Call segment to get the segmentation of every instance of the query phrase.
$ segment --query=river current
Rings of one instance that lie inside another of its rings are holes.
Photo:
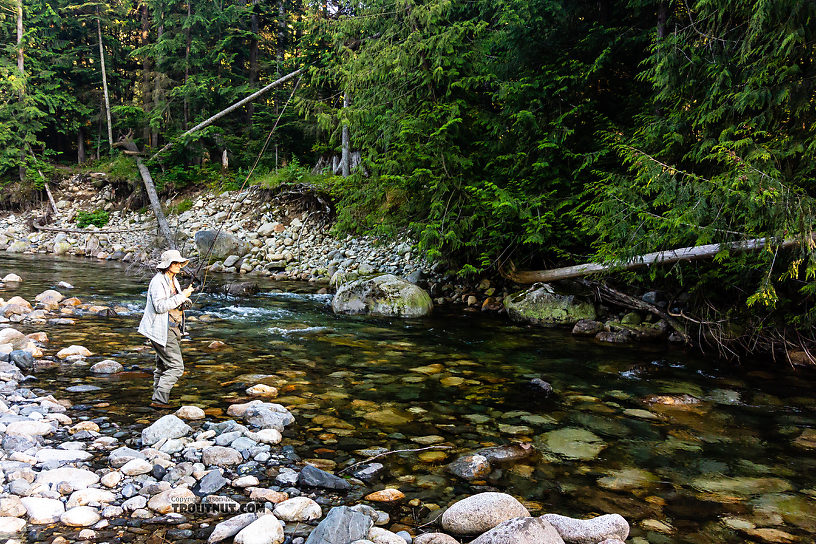
[[[410,499],[445,506],[456,499],[489,489],[510,493],[522,500],[534,515],[550,512],[579,517],[616,512],[627,518],[637,543],[724,543],[778,541],[813,542],[816,538],[816,377],[812,371],[789,368],[784,362],[760,361],[737,367],[663,346],[602,346],[564,331],[514,325],[502,317],[441,308],[429,319],[403,320],[333,315],[329,296],[308,283],[274,282],[260,278],[261,293],[244,298],[196,294],[189,339],[183,343],[186,373],[172,393],[173,401],[203,407],[212,418],[224,418],[229,403],[248,400],[244,389],[258,383],[276,386],[281,394],[275,401],[288,407],[297,420],[283,435],[299,456],[336,471],[367,456],[373,449],[410,450],[377,459],[387,467],[382,484],[399,488]],[[49,337],[47,357],[72,344],[84,345],[95,354],[84,364],[65,363],[38,373],[35,385],[76,403],[102,405],[95,412],[126,428],[150,423],[156,415],[149,407],[153,353],[136,331],[149,278],[148,272],[112,262],[0,254],[0,277],[12,271],[25,278],[19,286],[0,289],[0,297],[22,296],[28,299],[64,280],[75,287],[58,291],[82,300],[117,307],[118,317],[79,316],[74,325],[14,326],[27,333],[45,329]],[[531,459],[496,467],[484,482],[468,483],[445,470],[449,461],[487,446],[532,442],[539,453]],[[126,372],[110,376],[91,375],[88,364],[111,358],[126,366]],[[555,393],[545,400],[528,385],[536,377],[551,382]],[[93,385],[100,389],[79,394],[65,391],[75,385]],[[692,404],[669,404],[687,394],[700,401]],[[218,351],[207,348],[216,339],[227,345]],[[421,449],[434,444],[452,448],[435,450]]]

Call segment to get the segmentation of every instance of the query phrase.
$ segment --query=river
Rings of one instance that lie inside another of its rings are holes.
[[[503,317],[441,308],[431,318],[407,321],[333,315],[329,295],[317,294],[314,284],[259,280],[262,292],[248,299],[196,294],[189,340],[183,346],[187,373],[173,392],[174,400],[203,407],[212,418],[223,418],[229,403],[248,400],[243,390],[259,382],[279,388],[279,399],[297,417],[283,438],[303,459],[321,459],[338,469],[364,458],[368,449],[415,450],[434,443],[453,447],[446,450],[409,451],[378,458],[387,468],[382,484],[398,487],[408,498],[441,505],[485,489],[501,490],[521,498],[534,514],[551,512],[580,517],[617,511],[630,521],[633,536],[654,544],[674,542],[719,543],[772,540],[782,531],[802,543],[816,540],[816,432],[815,373],[768,361],[736,367],[663,346],[602,346],[564,331],[513,325]],[[95,353],[88,363],[110,358],[124,364],[127,372],[111,376],[92,376],[86,364],[64,364],[39,372],[36,385],[79,404],[102,405],[93,412],[120,427],[137,427],[155,420],[156,412],[148,408],[153,354],[136,332],[149,276],[118,262],[1,254],[0,276],[13,271],[25,278],[20,286],[0,289],[0,297],[22,296],[28,299],[64,280],[75,288],[59,290],[69,297],[121,307],[119,317],[80,316],[74,325],[38,327],[15,324],[23,333],[45,330],[50,338],[46,355],[76,343]],[[541,452],[533,459],[495,468],[486,481],[473,485],[446,472],[449,461],[484,447],[530,441]],[[675,406],[644,402],[652,396],[690,394],[701,402]],[[555,394],[544,400],[528,384],[535,377],[551,382]],[[71,385],[93,385],[101,388],[86,394],[65,391]],[[215,339],[227,346],[218,352],[207,347]],[[413,509],[401,512],[408,521]]]

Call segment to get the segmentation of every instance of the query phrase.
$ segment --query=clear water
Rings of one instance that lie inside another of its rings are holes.
[[[261,294],[247,298],[201,295],[192,314],[212,314],[214,320],[195,322],[183,347],[187,371],[173,393],[174,399],[204,407],[213,418],[221,418],[229,403],[249,400],[243,390],[259,382],[275,386],[282,392],[276,401],[288,406],[297,419],[284,436],[302,458],[333,460],[338,469],[365,458],[365,449],[411,450],[424,447],[423,436],[440,435],[446,459],[427,457],[428,452],[404,452],[377,459],[388,468],[383,484],[396,486],[410,498],[444,506],[456,499],[490,488],[508,492],[524,500],[533,514],[553,512],[580,517],[617,511],[631,521],[632,535],[652,542],[736,543],[777,536],[768,530],[787,532],[800,542],[813,542],[816,535],[816,452],[814,443],[797,439],[807,429],[816,427],[815,374],[768,361],[735,369],[664,346],[601,346],[563,331],[517,326],[498,316],[443,310],[427,319],[409,321],[333,315],[329,296],[316,294],[312,284],[262,281]],[[153,354],[136,331],[149,274],[118,263],[1,254],[0,276],[15,271],[26,280],[18,287],[0,290],[0,298],[21,295],[28,299],[64,280],[76,287],[62,292],[90,302],[122,306],[130,310],[115,318],[84,316],[71,326],[16,326],[26,333],[46,329],[50,339],[47,356],[70,344],[82,344],[95,353],[89,363],[112,357],[131,370],[115,376],[92,376],[87,365],[64,364],[39,373],[40,386],[77,403],[111,403],[96,410],[122,425],[145,424],[156,415],[143,407],[149,402]],[[532,441],[543,454],[496,468],[485,481],[472,485],[446,471],[447,462],[483,447]],[[649,396],[688,393],[703,401],[693,406],[662,406],[643,402]],[[555,396],[539,400],[526,383],[539,376],[553,384]],[[410,525],[421,523],[426,510],[406,507],[395,519]],[[66,386],[89,383],[102,389],[89,393],[68,393]],[[215,339],[228,344],[221,352],[206,348]]]

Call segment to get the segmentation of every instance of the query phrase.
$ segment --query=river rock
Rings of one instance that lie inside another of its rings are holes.
[[[79,461],[85,461],[90,459],[94,456],[89,452],[81,450],[72,450],[49,448],[43,448],[38,451],[36,455],[37,461],[43,463],[50,463],[54,462],[63,463],[71,463]]]
[[[22,277],[14,273],[9,273],[0,280],[1,281],[5,283],[17,283],[22,282]]]
[[[70,496],[66,504],[67,508],[72,508],[76,506],[84,506],[90,503],[108,503],[116,501],[116,496],[113,492],[103,489],[89,487],[85,489],[74,491]]]
[[[583,520],[568,517],[555,514],[546,514],[540,517],[552,525],[567,544],[595,544],[610,538],[617,538],[624,542],[629,534],[629,524],[620,514],[609,514]]]
[[[19,497],[10,494],[9,496],[0,498],[0,516],[5,517],[20,517],[26,514],[26,510]]]
[[[78,506],[68,510],[63,514],[61,515],[60,520],[63,524],[73,527],[88,527],[98,522],[101,518],[101,517],[97,510],[88,506]]]
[[[525,518],[530,516],[528,510],[516,499],[508,494],[495,492],[484,492],[463,499],[450,506],[442,515],[441,523],[444,530],[458,535],[476,535],[488,531],[504,521],[514,518]]]
[[[194,486],[192,490],[197,496],[202,497],[216,493],[230,482],[223,475],[220,470],[216,469],[209,472]]]
[[[284,531],[278,519],[273,514],[267,514],[261,516],[244,528],[235,536],[234,544],[281,544],[284,540]]]
[[[326,516],[310,534],[305,544],[323,544],[346,543],[367,538],[373,522],[369,516],[353,510],[346,506],[332,507]]]
[[[281,432],[275,429],[268,428],[266,429],[262,429],[256,432],[247,432],[246,437],[256,442],[267,444],[277,444],[281,442],[282,438]]]
[[[286,410],[281,407],[283,411],[276,411],[265,405],[255,405],[249,407],[244,413],[244,420],[252,426],[263,429],[270,428],[283,432],[286,425],[294,422],[294,417]]]
[[[191,427],[185,423],[175,415],[169,414],[164,416],[142,431],[142,443],[146,446],[151,446],[163,439],[179,438],[186,435],[192,431]]]
[[[15,421],[8,424],[5,431],[7,435],[38,436],[42,436],[50,434],[54,431],[54,427],[50,423],[43,421],[25,420],[27,421]]]
[[[250,251],[249,245],[228,232],[213,230],[201,230],[195,233],[194,238],[197,249],[202,258],[209,255],[208,260],[211,262],[225,259],[231,255],[242,257]]]
[[[275,398],[278,394],[278,389],[272,386],[267,385],[263,384],[257,384],[253,386],[246,389],[246,393],[251,396],[256,396],[270,398]]]
[[[0,535],[5,536],[13,535],[21,531],[26,526],[26,521],[23,519],[15,517],[0,517]]]
[[[74,490],[84,489],[93,485],[99,481],[99,476],[89,470],[70,467],[63,467],[54,469],[41,471],[37,476],[35,483],[49,485],[57,484],[61,482],[68,482]]]
[[[243,458],[240,452],[230,447],[218,446],[206,447],[202,452],[202,461],[205,465],[228,466],[239,464],[243,462]]]
[[[310,498],[301,496],[291,498],[277,504],[274,509],[273,513],[280,519],[286,522],[293,522],[308,521],[318,519],[322,516],[322,511],[320,505]]]
[[[520,517],[505,521],[473,540],[471,544],[564,544],[564,540],[550,523],[540,518],[528,517]]]
[[[181,406],[175,413],[176,416],[182,419],[187,420],[195,420],[204,419],[206,414],[205,414],[204,410],[196,406],[188,406]]]
[[[34,367],[35,360],[34,356],[31,352],[23,350],[14,350],[9,353],[9,361],[22,370],[28,370]]]
[[[120,468],[121,473],[128,476],[137,476],[142,474],[146,474],[152,471],[153,467],[153,464],[145,460],[136,458],[129,461]]]
[[[590,319],[580,319],[574,326],[571,333],[576,336],[582,336],[593,337],[600,332],[604,331],[604,326],[601,322]]]
[[[58,291],[49,289],[39,294],[35,297],[35,301],[39,302],[46,305],[58,305],[65,297],[60,293]]]
[[[21,501],[26,510],[29,522],[33,524],[46,524],[53,523],[60,520],[60,518],[65,511],[63,503],[59,500],[49,498],[35,497],[23,497]]]
[[[459,544],[459,541],[451,536],[444,533],[426,533],[417,536],[413,540],[413,544]]]
[[[148,508],[160,514],[166,514],[172,512],[174,504],[192,504],[196,502],[196,497],[190,489],[183,487],[178,487],[158,493],[151,498],[147,504]]]
[[[94,364],[90,368],[91,373],[107,374],[112,374],[120,372],[124,369],[123,365],[113,360],[107,359]]]
[[[490,473],[492,469],[490,464],[485,456],[477,454],[473,454],[460,457],[448,465],[448,471],[456,476],[466,480],[481,480],[487,477]]]
[[[124,446],[114,450],[109,454],[108,459],[111,466],[115,468],[119,468],[123,466],[132,459],[146,459],[145,454]]]
[[[256,513],[246,513],[231,518],[218,524],[210,535],[207,541],[210,544],[221,541],[234,536],[257,519]]]
[[[568,459],[590,460],[595,458],[606,446],[602,439],[593,433],[585,429],[570,427],[551,431],[541,436],[539,440],[540,446],[544,449]]]
[[[28,244],[23,241],[18,240],[11,243],[5,250],[9,253],[24,253],[28,248]]]
[[[72,345],[67,348],[61,350],[55,355],[60,359],[65,359],[72,356],[88,357],[92,355],[92,352],[86,348],[82,346]]]
[[[504,299],[504,305],[511,319],[543,326],[550,326],[573,325],[583,319],[595,320],[596,314],[594,304],[580,300],[573,295],[562,295],[555,293],[551,286],[545,284],[540,287],[517,293]]]
[[[375,544],[406,544],[406,541],[400,536],[388,530],[378,527],[373,527],[369,530],[368,539]]]
[[[303,486],[330,489],[345,490],[350,489],[351,485],[349,482],[339,477],[307,464],[303,467],[298,476],[298,484]]]
[[[25,335],[21,332],[11,327],[9,327],[4,329],[0,329],[0,344],[10,344],[15,345],[25,341],[26,339]]]
[[[369,494],[364,497],[364,499],[373,502],[392,503],[405,499],[405,494],[398,489],[390,488],[386,488]]]
[[[430,314],[433,308],[433,303],[428,293],[416,285],[390,274],[368,279],[360,279],[341,285],[338,289],[332,301],[332,308],[335,313],[349,314],[363,314],[393,317],[422,317]]]
[[[532,457],[536,452],[535,448],[530,443],[522,443],[509,445],[488,447],[477,451],[476,453],[485,457],[489,463],[506,463],[517,462]]]

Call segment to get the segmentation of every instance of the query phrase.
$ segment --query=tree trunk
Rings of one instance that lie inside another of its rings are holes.
[[[152,100],[152,104],[154,108],[162,108],[164,99],[164,74],[161,72],[163,63],[161,55],[157,55],[153,76],[154,90]],[[152,130],[150,143],[152,147],[157,147],[159,142],[159,127],[157,126]],[[164,31],[164,24],[159,24],[157,31],[157,44],[161,44]],[[163,22],[163,15],[159,12],[158,18]]]
[[[23,21],[23,0],[17,0],[17,19],[16,23],[17,37],[16,46],[17,44],[17,65],[21,78],[25,79],[24,60],[23,49],[22,44],[24,32]],[[24,146],[21,146],[19,160],[20,158],[19,170],[18,172],[20,181],[24,180],[26,176],[25,157],[25,151]],[[25,92],[25,87],[21,86],[19,97],[19,101],[23,103]]]
[[[98,7],[97,9],[97,25],[99,45],[100,62],[102,77],[105,109],[107,124],[107,131],[109,142],[109,148],[112,152],[113,145],[112,128],[109,97],[106,73],[106,69],[103,44],[102,42],[101,25]]]
[[[171,249],[176,249],[176,245],[166,218],[163,212],[160,201],[158,196],[151,176],[148,169],[144,164],[140,157],[136,157],[136,162],[147,192],[151,206],[158,222],[160,232],[165,238],[168,244]]]
[[[534,271],[500,271],[503,276],[517,283],[524,284],[555,281],[580,277],[607,271],[626,270],[654,264],[664,264],[708,258],[713,257],[721,251],[725,250],[734,251],[750,251],[759,250],[769,245],[778,242],[762,238],[743,241],[688,247],[649,253],[635,257],[622,263],[607,264],[589,263],[554,269]],[[800,244],[801,239],[783,239],[778,247],[785,248]]]
[[[668,16],[668,10],[669,6],[667,1],[662,1],[658,4],[657,19],[657,26],[656,28],[658,41],[660,41],[664,38],[666,29],[666,25]]]
[[[77,133],[77,161],[79,165],[83,164],[86,160],[85,140],[84,127],[80,126]]]
[[[350,155],[349,128],[347,123],[344,119],[342,129],[342,157],[341,161],[342,165],[342,177],[348,177],[350,173]],[[343,106],[344,111],[348,106],[348,95],[344,93]]]
[[[169,142],[152,156],[150,160],[154,160],[163,152],[171,148],[175,142],[209,125],[233,111],[254,100],[275,87],[289,80],[303,71],[302,68],[280,78],[254,93],[235,103],[225,109],[185,132],[174,141]]]
[[[189,22],[191,18],[191,0],[188,0],[187,5],[187,17],[188,25],[185,29],[185,68],[184,81],[185,87],[188,82],[189,76],[189,59],[191,47],[191,31],[189,27]],[[184,129],[187,129],[189,122],[189,104],[186,92],[183,101]]]
[[[249,83],[250,89],[254,89],[258,79],[258,65],[259,43],[258,37],[260,32],[259,18],[256,12],[258,4],[258,0],[252,0],[251,30],[253,35],[251,39],[250,47],[249,66]],[[250,103],[247,107],[247,131],[251,130],[252,124],[252,120],[254,113],[254,103]]]
[[[142,84],[142,92],[143,108],[146,115],[149,115],[151,108],[151,96],[152,92],[150,79],[151,71],[150,60],[149,55],[145,53],[143,59]],[[150,24],[149,13],[147,4],[143,1],[141,8],[141,25],[140,46],[145,47],[148,45]],[[150,127],[149,124],[144,127],[143,134],[143,138],[149,146],[150,136]]]
[[[286,15],[284,3],[284,0],[280,0],[279,5],[279,10],[277,44],[277,73],[279,76],[282,72],[285,53],[286,41]]]

